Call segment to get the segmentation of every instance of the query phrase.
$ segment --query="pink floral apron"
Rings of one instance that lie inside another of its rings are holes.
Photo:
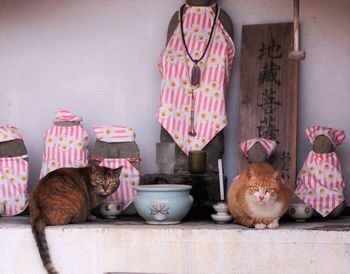
[[[345,186],[342,175],[340,162],[338,157],[335,152],[327,153],[318,153],[311,151],[307,157],[299,174],[297,180],[297,187],[295,191],[296,195],[303,201],[310,206],[324,217],[333,211],[338,205],[344,201],[343,191]],[[318,126],[306,128],[306,136],[312,145],[314,141],[319,135],[327,136],[334,146],[339,145],[345,138],[344,131]]]
[[[27,154],[22,156],[12,157],[0,157],[0,203],[4,203],[5,210],[3,216],[13,216],[19,214],[24,211],[26,207],[27,197],[28,166],[28,162],[24,159],[28,158]],[[3,142],[18,139],[22,139],[22,137],[17,131],[17,127],[14,125],[7,126],[0,126],[0,142]]]
[[[157,119],[187,156],[190,150],[201,150],[219,132],[227,125],[224,91],[229,85],[234,52],[234,43],[219,20],[217,20],[212,39],[205,56],[198,64],[202,75],[199,86],[194,88],[190,82],[190,72],[194,65],[187,55],[182,40],[180,22],[160,57],[158,65],[162,79],[159,111],[157,115]],[[195,7],[187,6],[188,8],[182,19],[183,23],[185,42],[192,57],[198,58],[202,55],[210,36],[210,30],[214,20],[214,13],[212,7]],[[189,135],[191,124],[191,110],[194,106],[194,128],[196,136]]]
[[[319,154],[311,151],[306,159],[297,179],[297,187],[295,191],[296,195],[307,204],[311,206],[324,217],[331,213],[340,203],[344,201],[343,190],[345,186],[343,182],[340,163],[338,157],[334,152],[330,153],[323,153]]]
[[[44,137],[45,144],[42,162],[42,167],[40,177],[41,178],[51,171],[64,167],[85,167],[88,163],[88,146],[89,138],[87,133],[81,125],[67,126],[58,126],[54,125],[45,132]],[[81,117],[76,116],[70,113],[69,111],[61,109],[57,111],[55,122],[78,122],[82,121]]]

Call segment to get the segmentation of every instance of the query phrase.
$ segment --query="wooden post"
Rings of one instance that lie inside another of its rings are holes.
[[[288,53],[293,50],[294,38],[293,23],[283,23],[279,24],[245,25],[242,30],[241,74],[240,129],[240,142],[253,138],[260,137],[271,139],[277,142],[276,150],[271,159],[274,166],[281,169],[284,180],[294,187],[296,178],[296,153],[297,131],[297,111],[298,89],[298,66],[299,62],[289,60]],[[239,153],[239,170],[243,169],[247,162],[241,150]]]

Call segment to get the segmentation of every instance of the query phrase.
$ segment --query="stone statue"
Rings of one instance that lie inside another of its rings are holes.
[[[218,7],[215,0],[186,0],[186,5],[181,12],[185,15],[187,10],[196,7],[200,8],[203,7],[211,7],[213,14],[218,12],[218,20],[221,24],[224,34],[225,35],[229,36],[232,44],[233,36],[233,27],[232,22],[227,13]],[[224,151],[224,134],[222,129],[219,130],[203,148],[199,148],[198,150],[202,149],[206,151],[207,163],[207,172],[218,172],[218,159],[223,157]],[[188,158],[185,150],[177,141],[176,152],[176,156],[175,173],[188,172]],[[176,33],[180,31],[179,23],[181,25],[179,10],[172,17],[168,27],[167,38],[167,46],[169,46],[169,42]],[[160,137],[161,142],[174,142],[174,135],[169,134],[169,130],[165,129],[162,123]],[[201,40],[201,35],[196,38]],[[205,69],[206,68],[202,68],[202,75]],[[232,66],[226,69],[231,70]],[[208,53],[204,53],[204,55],[208,55]],[[188,64],[189,68],[192,64]],[[190,61],[187,56],[187,61]],[[202,50],[201,54],[205,50]],[[199,67],[201,65],[199,61]],[[201,89],[200,92],[204,92]],[[188,140],[189,143],[192,140]],[[210,55],[210,48],[209,53]]]

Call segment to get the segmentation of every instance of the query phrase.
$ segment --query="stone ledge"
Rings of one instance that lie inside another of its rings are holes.
[[[247,229],[233,224],[217,225],[211,222],[185,222],[179,225],[161,226],[146,225],[139,219],[124,217],[114,221],[99,220],[94,223],[88,223],[47,228],[47,238],[54,263],[61,274],[92,274],[110,272],[175,273],[311,273],[347,273],[350,267],[350,217],[330,222],[315,221],[302,224],[290,223],[283,223],[279,229],[271,230],[261,230]],[[41,263],[31,231],[28,217],[1,218],[0,217],[0,247],[4,251],[0,257],[0,273],[8,274],[45,273]]]

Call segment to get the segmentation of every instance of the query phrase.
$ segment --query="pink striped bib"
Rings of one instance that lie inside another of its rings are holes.
[[[234,44],[221,23],[217,21],[212,40],[205,56],[198,64],[201,70],[200,86],[193,88],[190,83],[190,72],[194,64],[188,57],[182,42],[180,23],[160,57],[158,64],[162,79],[159,111],[156,118],[172,137],[181,149],[187,154],[192,150],[200,150],[219,132],[227,125],[224,90],[229,84],[234,52]],[[190,54],[193,58],[198,59],[202,54],[208,42],[214,18],[214,13],[211,7],[189,7],[183,17],[183,24],[186,44]],[[194,96],[194,129],[197,134],[193,137],[188,134],[191,126],[191,102],[192,92]]]
[[[123,166],[120,176],[120,185],[116,192],[106,199],[112,201],[117,201],[123,203],[123,210],[125,210],[132,202],[138,193],[132,187],[139,184],[140,176],[140,172],[126,159],[104,159],[100,162],[100,166],[104,166],[110,168],[115,169],[121,166]]]
[[[26,207],[27,190],[28,170],[28,162],[26,161],[27,155],[23,156],[15,157],[0,157],[0,203],[4,203],[5,207],[4,216],[13,216],[21,213]]]
[[[71,126],[55,126],[55,125],[48,129],[44,136],[45,144],[42,162],[42,167],[40,177],[41,178],[53,170],[63,167],[85,167],[88,163],[88,146],[89,138],[86,131],[81,125]]]
[[[331,213],[340,203],[344,201],[343,190],[345,186],[343,182],[343,178],[341,172],[341,166],[336,153],[323,153],[321,154],[311,151],[306,159],[302,168],[299,173],[297,180],[297,187],[295,191],[296,195],[307,204],[311,206],[324,217]]]

